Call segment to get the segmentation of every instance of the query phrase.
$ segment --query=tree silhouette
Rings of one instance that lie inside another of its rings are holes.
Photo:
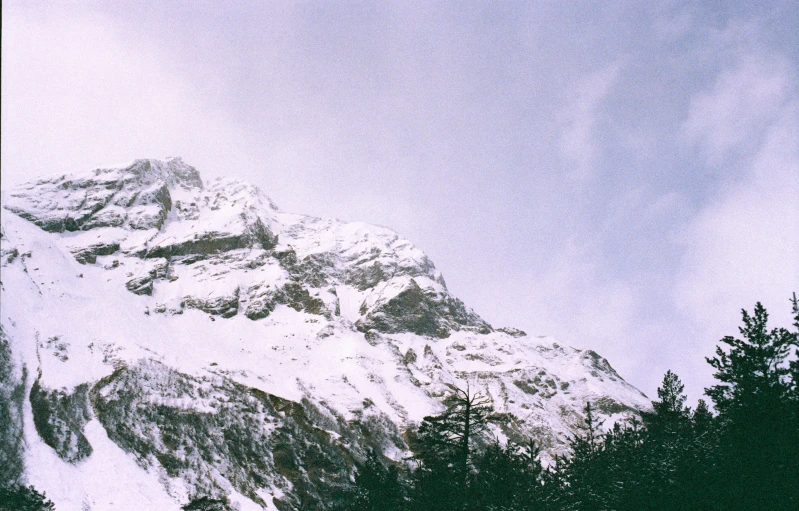
[[[786,362],[791,347],[796,344],[796,334],[783,328],[768,329],[768,313],[758,301],[751,316],[746,310],[742,311],[743,326],[739,328],[741,338],[727,336],[721,340],[726,349],[718,345],[715,357],[706,359],[715,370],[714,376],[720,383],[705,390],[719,414],[719,467],[716,485],[723,490],[719,496],[723,507],[730,509],[799,509],[799,488],[797,484],[799,452],[795,407],[791,407],[791,390],[794,385],[790,366]]]

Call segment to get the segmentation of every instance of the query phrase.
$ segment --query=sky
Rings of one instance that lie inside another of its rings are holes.
[[[284,210],[389,226],[424,250],[444,275],[450,291],[495,326],[512,326],[602,354],[624,378],[652,397],[668,368],[680,375],[692,404],[714,380],[706,360],[724,335],[737,335],[742,310],[762,301],[775,326],[790,326],[790,296],[799,290],[799,0],[766,2],[682,1],[387,2],[129,1],[62,2],[9,0],[2,2],[2,188],[52,173],[78,172],[147,157],[181,156],[207,179],[228,176],[255,183]]]

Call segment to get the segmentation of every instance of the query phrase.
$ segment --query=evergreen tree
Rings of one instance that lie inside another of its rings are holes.
[[[647,416],[650,422],[650,429],[655,428],[661,434],[675,434],[689,424],[690,410],[684,406],[686,397],[683,393],[684,386],[676,374],[669,369],[664,376],[661,386],[657,389],[657,393],[660,400],[653,402],[654,414]]]
[[[497,441],[486,448],[475,460],[476,473],[472,485],[472,497],[469,508],[475,510],[505,510],[532,511],[542,509],[540,502],[545,498],[541,488],[543,468],[538,458],[539,450],[533,441],[529,440],[527,444],[522,446],[510,441],[504,447]]]
[[[793,359],[789,364],[790,384],[789,393],[790,401],[792,404],[792,417],[796,424],[799,424],[799,302],[795,292],[791,300],[792,305],[794,333],[792,331],[793,339],[793,343],[796,348]]]
[[[645,483],[649,488],[646,500],[649,509],[687,509],[693,500],[693,492],[696,482],[688,478],[694,464],[692,451],[695,447],[693,440],[693,432],[690,409],[684,406],[686,397],[683,393],[684,386],[676,374],[668,369],[657,392],[659,400],[653,402],[654,413],[646,416],[647,432],[645,455],[648,460]]]
[[[610,509],[623,510],[636,510],[645,509],[651,487],[647,484],[646,471],[650,463],[646,448],[646,431],[638,420],[633,417],[624,424],[617,423],[605,436],[602,454],[606,459],[604,464],[609,472],[608,478],[609,482],[607,490],[607,502]]]
[[[493,411],[490,400],[481,392],[472,393],[469,385],[465,390],[452,386],[452,393],[445,398],[444,403],[447,407],[444,412],[436,416],[429,416],[424,418],[419,428],[417,438],[414,446],[416,453],[413,459],[417,461],[417,469],[414,473],[414,489],[412,501],[418,509],[460,510],[466,508],[470,497],[470,477],[472,473],[472,453],[475,440],[486,430],[489,418]]]
[[[792,375],[786,360],[791,346],[796,344],[796,334],[781,328],[769,330],[767,325],[768,315],[764,307],[758,302],[751,317],[746,310],[742,311],[743,326],[739,328],[742,338],[726,336],[721,341],[727,348],[717,347],[716,357],[706,359],[715,370],[714,376],[720,383],[705,390],[707,395],[712,399],[719,414],[719,468],[715,485],[721,490],[718,496],[722,509],[799,509],[797,434],[796,416],[791,406]]]
[[[609,484],[609,472],[603,464],[604,459],[600,455],[603,446],[602,442],[601,423],[595,417],[589,401],[584,408],[584,425],[580,428],[584,433],[574,436],[570,443],[572,455],[563,469],[564,477],[563,500],[566,505],[565,509],[573,509],[583,511],[593,511],[607,508],[607,484]]]
[[[354,484],[345,490],[340,501],[334,508],[338,511],[398,511],[404,508],[404,493],[397,468],[393,465],[386,467],[381,459],[382,456],[371,448],[364,463],[356,466],[354,478]]]
[[[40,493],[32,486],[15,485],[7,487],[0,487],[0,511],[53,511],[55,508],[53,503],[48,499],[44,493]]]
[[[713,416],[708,407],[706,402],[702,399],[699,399],[696,408],[693,413],[691,419],[693,428],[696,435],[701,436],[707,434],[713,426]]]

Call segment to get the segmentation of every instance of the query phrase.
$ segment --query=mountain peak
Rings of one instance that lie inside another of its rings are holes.
[[[57,232],[86,230],[97,227],[126,225],[136,229],[144,229],[156,226],[160,228],[172,206],[171,190],[203,190],[203,184],[198,171],[184,162],[180,157],[161,159],[140,159],[127,166],[102,167],[86,173],[55,175],[27,183],[13,189],[3,197],[4,207],[49,232]]]
[[[495,329],[447,289],[442,274],[420,249],[390,229],[357,222],[342,222],[280,211],[254,186],[227,178],[203,183],[198,172],[178,158],[137,160],[129,165],[37,180],[4,193],[2,223],[0,262],[2,266],[0,355],[9,361],[14,381],[0,382],[36,402],[12,415],[39,414],[9,427],[35,426],[26,432],[24,469],[37,481],[60,481],[41,486],[56,503],[105,498],[90,488],[80,466],[127,467],[120,479],[141,481],[151,502],[172,502],[158,509],[178,509],[204,497],[239,499],[242,507],[293,508],[298,501],[296,487],[321,496],[330,482],[346,477],[347,466],[374,447],[400,463],[411,454],[408,436],[424,417],[442,410],[442,399],[453,386],[480,388],[504,420],[492,426],[489,436],[506,439],[535,438],[547,457],[564,454],[566,439],[577,431],[588,400],[609,423],[650,407],[646,397],[622,379],[601,356],[509,328]],[[323,460],[332,471],[298,470]]]
[[[158,181],[162,181],[171,186],[179,185],[185,188],[203,188],[203,183],[199,173],[195,168],[186,164],[181,157],[168,157],[164,160],[150,159],[137,159],[129,166],[124,168],[122,172],[129,172],[135,176],[140,183],[145,184],[150,184]],[[94,172],[101,172],[100,168]]]

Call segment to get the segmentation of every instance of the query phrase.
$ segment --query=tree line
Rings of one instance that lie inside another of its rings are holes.
[[[743,309],[740,336],[725,336],[707,362],[713,367],[716,384],[705,390],[714,410],[701,398],[694,410],[685,405],[684,387],[676,373],[666,372],[651,411],[605,429],[588,402],[581,430],[569,440],[569,454],[543,467],[536,443],[495,442],[481,448],[476,440],[487,431],[494,411],[484,394],[456,388],[445,401],[446,409],[440,415],[425,417],[411,446],[414,453],[410,465],[392,462],[374,450],[356,468],[352,484],[340,492],[333,506],[336,511],[522,511],[565,510],[588,511],[613,510],[799,510],[799,303],[793,294],[793,330],[768,327],[768,313],[759,302],[751,314]]]

